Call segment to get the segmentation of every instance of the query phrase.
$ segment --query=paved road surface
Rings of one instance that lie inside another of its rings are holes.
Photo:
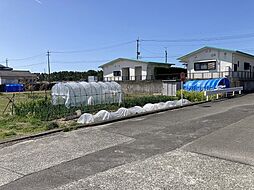
[[[52,189],[56,190],[93,189],[200,189],[254,189],[254,93],[241,97],[218,102],[213,102],[155,114],[91,128],[82,129],[66,133],[62,133],[34,140],[27,141],[10,146],[0,148],[0,189],[7,190],[21,190]]]

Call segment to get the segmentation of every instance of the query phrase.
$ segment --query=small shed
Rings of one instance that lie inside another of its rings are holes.
[[[162,94],[168,96],[176,96],[177,90],[180,90],[181,86],[181,82],[180,81],[172,80],[163,80],[162,83],[163,88],[162,89]]]

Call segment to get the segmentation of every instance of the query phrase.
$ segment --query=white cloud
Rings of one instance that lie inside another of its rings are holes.
[[[39,0],[33,0],[40,4],[41,4],[43,3]]]

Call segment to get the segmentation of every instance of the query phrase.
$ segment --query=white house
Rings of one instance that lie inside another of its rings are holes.
[[[114,60],[100,66],[103,70],[103,73],[104,81],[112,81],[133,80],[145,80],[156,79],[161,75],[167,71],[169,70],[169,69],[173,64],[162,63],[158,62],[150,62],[123,58],[119,58]]]
[[[216,78],[222,77],[245,78],[254,78],[253,71],[254,73],[254,56],[250,54],[239,51],[236,51],[211,47],[204,47],[181,57],[177,59],[186,65],[187,68],[188,78],[192,79],[193,78]]]

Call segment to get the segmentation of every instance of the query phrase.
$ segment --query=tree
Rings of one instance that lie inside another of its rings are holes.
[[[86,81],[88,80],[88,76],[97,76],[99,81],[103,79],[103,71],[88,70],[86,73],[86,71],[82,72],[66,71],[55,72],[51,73],[50,77],[52,82],[63,81]],[[38,74],[39,81],[48,81],[48,74],[44,73],[39,73],[41,74]]]

